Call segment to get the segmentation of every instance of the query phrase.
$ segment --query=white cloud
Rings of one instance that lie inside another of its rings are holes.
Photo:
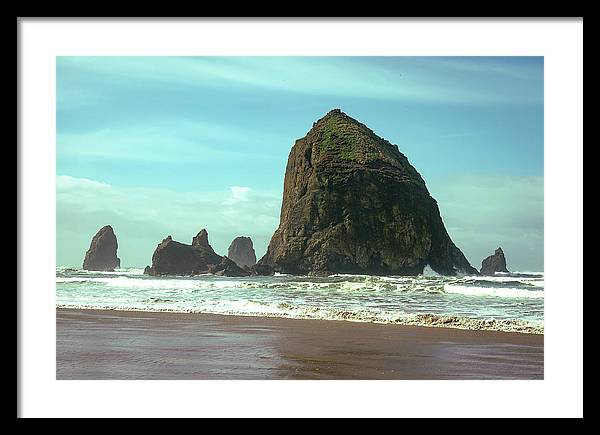
[[[231,196],[222,203],[226,205],[231,205],[239,203],[239,202],[248,201],[248,195],[251,190],[249,187],[237,186],[230,187],[231,192]]]
[[[68,176],[57,176],[57,190],[60,194],[61,191],[67,191],[75,187],[83,187],[88,189],[92,189],[96,190],[101,189],[108,189],[111,187],[109,184],[85,178],[79,178]]]

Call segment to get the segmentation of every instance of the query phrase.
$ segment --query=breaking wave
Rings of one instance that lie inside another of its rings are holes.
[[[464,316],[386,312],[356,311],[315,307],[298,307],[288,304],[282,303],[274,305],[249,301],[237,301],[224,303],[216,302],[197,308],[173,307],[166,306],[160,307],[155,305],[144,307],[140,306],[130,307],[107,303],[99,304],[57,304],[57,308],[86,309],[93,309],[125,311],[162,312],[209,314],[287,318],[313,320],[331,320],[405,325],[431,327],[441,327],[474,330],[487,330],[509,332],[534,333],[543,333],[543,323],[514,319],[480,319]],[[151,298],[150,302],[167,304],[175,301],[167,299]]]
[[[476,276],[447,277],[434,274],[411,276],[332,275],[327,277],[296,276],[281,274],[270,277],[253,277],[237,278],[219,277],[208,274],[191,277],[155,277],[143,275],[143,270],[136,268],[118,269],[114,272],[95,272],[64,268],[56,268],[57,307],[64,308],[158,311],[331,320],[400,324],[409,325],[539,333],[543,332],[544,274],[514,274],[488,277]]]
[[[467,296],[486,296],[493,297],[516,298],[544,298],[544,290],[533,290],[518,288],[508,288],[504,287],[500,288],[478,287],[458,285],[444,284],[444,291],[447,293],[459,294]]]

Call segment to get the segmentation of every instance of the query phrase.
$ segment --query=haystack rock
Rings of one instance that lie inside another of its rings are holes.
[[[251,237],[238,236],[232,241],[228,249],[227,257],[235,262],[239,267],[253,267],[256,263],[256,256]]]
[[[502,272],[507,273],[509,272],[506,267],[506,260],[502,249],[500,248],[496,249],[494,254],[489,256],[482,261],[482,266],[480,272],[481,275],[493,275],[497,272]]]
[[[390,275],[420,275],[427,264],[439,274],[454,275],[458,273],[477,274],[460,250],[455,246],[444,227],[436,201],[431,197],[421,176],[396,146],[379,137],[367,127],[335,108],[314,124],[306,136],[296,141],[290,152],[285,173],[283,200],[279,226],[272,237],[266,254],[253,269],[286,273],[324,275],[335,273]]]
[[[118,243],[113,229],[109,224],[100,229],[92,239],[88,251],[86,252],[83,264],[83,269],[95,271],[114,271],[114,269],[120,267],[120,260],[117,256]]]
[[[151,275],[194,275],[206,273],[218,273],[227,276],[248,276],[250,273],[236,266],[232,266],[213,250],[208,241],[208,232],[203,228],[192,240],[192,244],[190,245],[174,241],[170,235],[164,239],[157,247],[152,257],[152,266],[147,266],[144,270],[144,274]]]

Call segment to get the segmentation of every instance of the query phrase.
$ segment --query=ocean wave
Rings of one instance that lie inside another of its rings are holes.
[[[56,277],[56,283],[98,283],[103,284],[108,287],[138,289],[197,289],[206,287],[207,283],[198,280],[182,279],[133,278],[124,276],[113,277],[115,278],[103,277]],[[217,282],[215,283],[209,283],[212,287],[219,288],[226,288],[236,283],[224,282]]]
[[[532,278],[498,277],[396,276],[339,275],[321,277],[283,275],[264,277],[221,277],[208,274],[197,276],[146,276],[141,269],[128,269],[107,273],[75,270],[69,271],[65,268],[57,272],[57,307],[72,308],[185,312],[330,320],[338,320],[430,326],[456,327],[466,329],[487,329],[526,332],[539,332],[544,330],[535,322],[543,320],[543,275]]]
[[[472,276],[467,279],[474,281],[496,284],[496,283],[507,284],[522,284],[530,286],[544,287],[544,280],[543,276],[530,277],[514,276]]]
[[[513,271],[508,273],[502,272],[497,272],[498,275],[512,275],[527,276],[525,275],[532,276],[544,276],[544,272],[536,271]]]
[[[86,284],[90,283],[101,284],[109,288],[152,289],[193,290],[217,290],[252,289],[314,291],[333,291],[353,293],[372,292],[400,292],[413,291],[442,293],[442,285],[430,285],[419,284],[411,280],[399,280],[395,279],[385,280],[346,281],[348,280],[330,281],[300,280],[275,280],[232,278],[222,278],[207,276],[205,280],[201,277],[187,278],[146,277],[142,278],[124,276],[108,277],[90,276],[92,277],[77,276],[73,277],[56,277],[56,283]]]
[[[403,293],[408,292],[442,294],[461,294],[467,296],[489,296],[515,298],[544,298],[543,286],[527,283],[528,288],[506,287],[507,283],[481,280],[477,281],[461,279],[454,279],[449,282],[442,280],[426,280],[402,277],[364,277],[359,280],[309,280],[289,279],[282,277],[272,279],[256,278],[230,278],[207,275],[190,278],[182,277],[178,278],[170,277],[145,277],[125,276],[121,275],[112,277],[100,276],[56,276],[56,283],[86,284],[90,283],[101,284],[110,288],[138,289],[203,290],[254,289],[304,291],[325,291],[346,292],[351,294],[372,293]],[[481,285],[473,285],[472,283],[490,284],[489,286]]]
[[[510,298],[526,298],[537,299],[544,298],[544,290],[532,290],[516,288],[508,288],[504,287],[496,288],[486,287],[466,286],[462,285],[444,284],[444,293],[457,294],[468,296],[484,296]]]
[[[143,269],[139,268],[130,267],[126,268],[117,268],[113,271],[98,271],[88,270],[76,268],[66,267],[61,266],[56,268],[56,274],[65,274],[90,275],[106,275],[111,276],[127,274],[128,275],[143,275]]]

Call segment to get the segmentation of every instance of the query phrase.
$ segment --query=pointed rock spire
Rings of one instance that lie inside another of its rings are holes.
[[[215,253],[213,249],[210,245],[208,239],[208,233],[206,229],[202,229],[192,240],[192,246],[198,249],[205,250],[213,254]]]
[[[88,251],[86,252],[83,264],[83,269],[97,271],[112,271],[116,268],[120,267],[120,260],[117,256],[118,245],[116,236],[113,229],[110,225],[106,225],[97,232],[92,239]]]
[[[495,250],[494,254],[487,257],[482,261],[482,266],[480,270],[480,274],[485,275],[493,275],[497,272],[509,273],[506,266],[506,259],[503,251],[501,247],[500,247]]]

